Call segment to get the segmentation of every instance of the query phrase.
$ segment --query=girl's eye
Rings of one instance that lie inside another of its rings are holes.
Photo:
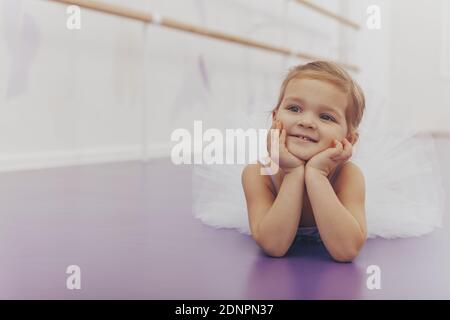
[[[300,107],[299,107],[295,105],[290,105],[292,106],[288,106],[288,110],[295,112],[299,112],[300,111]]]
[[[335,119],[329,115],[325,114],[320,117],[323,119],[329,121],[335,121]]]

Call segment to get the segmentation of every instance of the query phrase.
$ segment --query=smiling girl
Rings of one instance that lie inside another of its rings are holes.
[[[358,139],[357,127],[361,121],[365,106],[364,93],[347,72],[334,63],[323,61],[317,61],[293,68],[288,74],[282,85],[278,103],[272,112],[272,129],[276,130],[278,141],[273,145],[279,145],[278,156],[270,158],[266,166],[259,163],[247,165],[242,174],[242,183],[246,199],[249,224],[252,237],[267,254],[277,257],[284,256],[296,239],[309,239],[322,241],[333,259],[340,262],[351,262],[359,253],[365,242],[367,235],[365,212],[365,183],[363,174],[356,164],[349,161],[352,155],[352,148]],[[269,157],[273,154],[271,146],[274,141],[268,140]],[[261,174],[261,170],[266,170],[268,174]]]

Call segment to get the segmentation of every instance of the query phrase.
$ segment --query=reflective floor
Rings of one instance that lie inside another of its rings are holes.
[[[449,207],[447,203],[444,228],[424,237],[398,240],[370,239],[358,258],[351,264],[334,263],[321,245],[299,245],[292,248],[287,257],[280,259],[267,257],[249,237],[232,230],[216,230],[204,225],[193,217],[191,209],[191,172],[188,166],[174,166],[165,158],[145,163],[131,162],[0,173],[0,299],[341,299],[450,298],[450,248]],[[450,170],[446,166],[450,161],[450,139],[437,139],[447,198],[450,193]],[[70,264],[81,267],[81,290],[70,290],[66,288],[67,268]],[[381,273],[381,290],[369,290],[366,285],[368,277],[367,268],[372,265],[380,266]]]

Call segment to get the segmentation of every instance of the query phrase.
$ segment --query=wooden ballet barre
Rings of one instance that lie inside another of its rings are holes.
[[[360,29],[360,25],[344,17],[338,15],[324,8],[313,3],[308,0],[296,0],[297,2],[306,6],[320,13],[337,21],[342,24],[346,25],[355,29],[355,30],[359,30]]]
[[[431,130],[426,132],[427,133],[431,133],[434,137],[441,138],[450,139],[450,133],[449,131],[437,130]]]
[[[289,49],[268,44],[244,38],[237,36],[215,31],[181,22],[155,14],[147,13],[140,11],[119,6],[91,0],[49,0],[55,2],[64,3],[70,5],[75,5],[89,9],[106,13],[143,22],[162,26],[207,37],[229,42],[236,43],[249,47],[255,48],[308,60],[327,60],[320,57],[300,52],[295,52]],[[359,72],[359,67],[351,64],[335,61],[342,67],[355,72]]]

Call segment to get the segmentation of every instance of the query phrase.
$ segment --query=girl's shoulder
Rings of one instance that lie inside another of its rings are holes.
[[[254,183],[264,184],[273,193],[275,192],[273,184],[271,179],[267,172],[267,168],[265,168],[259,161],[255,163],[247,164],[244,168],[242,172],[242,184],[247,183],[249,184]]]
[[[258,161],[258,162],[245,165],[242,172],[242,179],[248,179],[253,180],[257,179],[266,180],[263,178],[267,177],[262,173],[265,169],[262,164]]]
[[[357,164],[351,161],[347,161],[341,165],[341,173],[344,170],[354,170],[362,172],[361,170]]]
[[[356,187],[356,186],[360,187],[364,187],[364,175],[362,171],[356,163],[350,161],[345,162],[347,163],[342,164],[340,169],[337,175],[335,183],[335,192],[345,187],[350,187],[348,186]]]

